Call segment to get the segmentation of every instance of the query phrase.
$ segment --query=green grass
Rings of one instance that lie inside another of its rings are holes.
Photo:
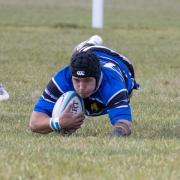
[[[105,1],[105,27],[101,30],[91,28],[91,1],[75,0],[33,0],[29,1],[19,0],[0,0],[0,83],[4,84],[10,94],[10,100],[6,102],[0,102],[0,179],[61,179],[65,180],[72,179],[123,179],[134,179],[138,180],[151,179],[176,180],[180,179],[180,91],[180,19],[180,2],[176,0],[153,0],[149,1],[143,0],[109,0]],[[131,59],[135,67],[137,80],[141,83],[141,91],[135,92],[131,101],[134,120],[133,125],[134,132],[130,137],[110,139],[106,134],[112,129],[107,116],[95,118],[87,118],[82,128],[70,137],[64,137],[54,133],[44,135],[32,133],[28,128],[29,118],[34,104],[53,74],[69,62],[73,46],[94,34],[98,34],[102,36],[106,45],[122,53]]]

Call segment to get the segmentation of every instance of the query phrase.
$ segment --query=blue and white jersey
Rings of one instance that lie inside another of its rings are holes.
[[[83,99],[85,105],[86,115],[91,116],[97,116],[105,114],[108,114],[112,125],[116,124],[116,122],[123,119],[131,121],[132,119],[130,103],[129,97],[133,89],[137,89],[139,87],[134,78],[134,73],[133,68],[129,60],[124,56],[119,54],[112,50],[102,46],[90,46],[83,47],[82,51],[89,51],[96,54],[97,57],[101,63],[101,68],[102,70],[100,79],[95,91],[90,97]],[[47,115],[51,117],[54,105],[60,96],[64,93],[68,91],[75,90],[73,86],[71,74],[69,66],[66,66],[54,75],[46,87],[36,104],[35,103],[34,111],[46,113]]]

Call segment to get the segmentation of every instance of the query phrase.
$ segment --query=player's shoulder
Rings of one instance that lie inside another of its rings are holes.
[[[56,79],[62,78],[69,79],[71,76],[70,67],[68,66],[66,66],[62,68],[54,75],[55,80]]]
[[[54,83],[58,85],[62,88],[63,91],[66,91],[66,89],[71,89],[72,87],[72,80],[71,75],[70,68],[71,67],[68,66],[64,67],[57,72],[52,78]]]
[[[54,75],[62,74],[60,75],[65,74],[70,74],[70,68],[68,64],[67,66],[63,67],[57,71],[58,72]]]
[[[106,80],[110,81],[114,81],[118,80],[118,82],[121,78],[121,76],[118,71],[116,71],[113,69],[112,68],[103,66],[102,69],[103,79]]]
[[[126,89],[126,86],[124,81],[117,72],[113,71],[111,68],[107,68],[105,67],[103,68],[102,69],[102,80],[99,90],[99,94],[100,92],[101,96],[106,97],[105,99],[107,100],[112,96],[123,89]]]

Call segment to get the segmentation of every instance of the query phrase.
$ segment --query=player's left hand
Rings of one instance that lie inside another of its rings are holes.
[[[132,130],[131,126],[131,122],[130,122],[126,120],[122,121],[119,121],[119,122],[115,124],[115,126],[110,135],[111,137],[115,137],[126,136],[130,135]]]

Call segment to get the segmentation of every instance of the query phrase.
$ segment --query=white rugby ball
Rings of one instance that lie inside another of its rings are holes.
[[[60,97],[55,104],[54,109],[53,107],[52,118],[57,118],[57,117],[59,118],[61,114],[70,103],[74,102],[73,104],[73,108],[71,110],[72,113],[84,112],[84,103],[82,98],[74,91],[69,91],[65,93],[60,96]]]

